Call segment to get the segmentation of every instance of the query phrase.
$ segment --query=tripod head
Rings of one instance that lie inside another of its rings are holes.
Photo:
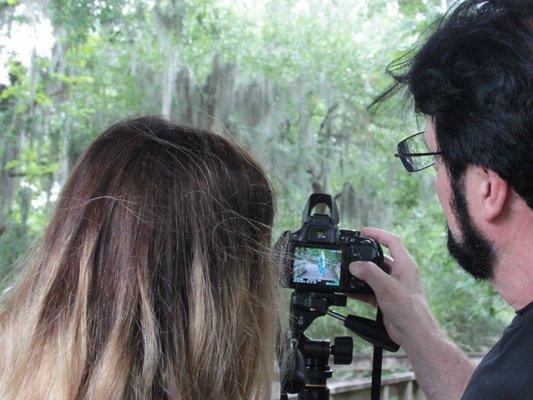
[[[282,382],[282,399],[286,398],[286,393],[298,393],[298,400],[329,400],[329,390],[327,386],[327,379],[332,377],[332,371],[329,365],[329,356],[333,355],[334,364],[350,364],[352,360],[353,342],[352,337],[335,337],[333,346],[329,340],[314,340],[305,336],[304,332],[316,318],[327,314],[342,321],[344,326],[371,343],[377,348],[385,348],[391,351],[397,351],[400,347],[389,338],[384,327],[378,309],[378,317],[376,321],[352,315],[345,317],[328,309],[332,306],[346,306],[347,296],[334,293],[308,292],[295,290],[292,294],[290,306],[289,345],[289,350],[292,361],[292,370]]]

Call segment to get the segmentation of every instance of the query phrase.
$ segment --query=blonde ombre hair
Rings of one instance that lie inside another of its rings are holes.
[[[118,123],[101,134],[79,158],[64,187],[44,236],[20,263],[20,275],[0,304],[0,398],[4,400],[199,399],[270,399],[276,361],[275,341],[278,315],[278,278],[269,253],[273,212],[273,194],[269,182],[260,166],[242,149],[220,136],[206,131],[179,126],[159,117],[144,117]]]

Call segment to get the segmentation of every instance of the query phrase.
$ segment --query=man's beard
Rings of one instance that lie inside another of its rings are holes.
[[[451,207],[462,234],[462,243],[455,239],[448,225],[447,244],[448,250],[450,254],[458,263],[461,267],[476,279],[487,280],[493,278],[496,253],[493,245],[474,224],[468,209],[465,193],[464,182],[462,178],[451,178],[452,198]]]

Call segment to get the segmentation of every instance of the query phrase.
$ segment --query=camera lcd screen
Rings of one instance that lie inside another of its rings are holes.
[[[322,285],[337,287],[340,285],[341,275],[342,250],[313,247],[309,247],[297,245],[294,249],[293,278],[293,284],[299,284]]]

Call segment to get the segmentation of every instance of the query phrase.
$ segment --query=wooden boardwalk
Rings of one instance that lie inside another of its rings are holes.
[[[425,400],[426,398],[417,383],[415,374],[411,371],[409,362],[404,354],[387,354],[383,359],[383,367],[384,371],[394,371],[383,375],[381,385],[381,400]],[[355,377],[336,381],[332,380],[328,385],[330,392],[330,400],[370,400],[371,378],[367,377]],[[369,355],[355,354],[352,365],[332,365],[334,378],[336,373],[343,375],[350,373],[357,376],[363,373],[368,373],[371,369],[372,361]],[[477,364],[482,358],[484,354],[470,354],[470,356]],[[290,395],[289,399],[296,399],[297,395]]]

